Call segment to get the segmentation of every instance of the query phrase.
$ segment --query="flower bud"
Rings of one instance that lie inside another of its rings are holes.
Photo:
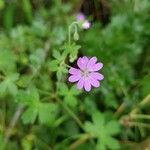
[[[79,35],[77,31],[75,31],[73,37],[73,38],[75,41],[79,40]]]

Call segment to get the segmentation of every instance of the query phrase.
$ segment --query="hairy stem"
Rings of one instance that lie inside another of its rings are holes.
[[[16,111],[13,116],[10,122],[6,131],[4,141],[4,145],[6,145],[11,135],[12,130],[15,126],[20,116],[23,111],[24,107],[23,105],[19,105],[16,110]]]

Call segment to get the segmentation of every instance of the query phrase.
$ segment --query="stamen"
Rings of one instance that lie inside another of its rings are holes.
[[[82,76],[87,77],[89,76],[89,72],[88,69],[84,69],[86,70],[82,70]]]

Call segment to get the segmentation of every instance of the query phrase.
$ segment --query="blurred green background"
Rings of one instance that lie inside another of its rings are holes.
[[[150,45],[150,0],[144,0],[65,0],[0,0],[0,150],[101,150],[150,150]],[[71,84],[67,82],[68,74],[68,68],[60,63],[62,61],[71,66],[76,63],[69,60],[68,55],[73,59],[85,55],[90,57],[95,56],[105,65],[101,71],[105,78],[101,83],[100,88],[94,89],[88,93],[78,90]],[[87,30],[78,29],[79,41],[74,41],[69,48],[67,44],[68,27],[75,20],[76,16],[81,11],[91,23],[91,27]],[[67,57],[62,56],[69,49]]]

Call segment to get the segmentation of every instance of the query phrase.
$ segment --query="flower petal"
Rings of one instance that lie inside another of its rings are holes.
[[[88,69],[92,68],[95,63],[96,63],[97,59],[96,57],[92,57],[89,61],[87,65],[87,68],[90,68]]]
[[[82,25],[82,28],[85,29],[89,29],[91,25],[92,24],[88,21],[86,19]]]
[[[89,68],[89,71],[96,71],[100,70],[103,66],[103,64],[101,63],[96,63],[96,64],[92,66],[94,67]]]
[[[89,78],[87,78],[84,82],[84,87],[85,91],[89,92],[91,89],[91,84]]]
[[[81,59],[81,57],[78,59],[77,64],[80,69],[85,69],[89,60],[86,56],[82,57]]]
[[[92,72],[90,75],[91,78],[98,80],[103,80],[104,78],[105,77],[101,74],[97,72]]]
[[[72,67],[69,69],[69,73],[75,75],[80,74],[82,72],[80,70]]]
[[[84,78],[82,78],[78,81],[77,85],[77,89],[82,89],[84,85]]]
[[[78,81],[81,77],[80,73],[79,75],[71,75],[68,80],[70,82],[74,82]]]
[[[95,79],[90,77],[90,82],[93,87],[99,87],[100,85],[99,81]]]
[[[78,21],[82,21],[85,20],[85,15],[82,13],[78,13],[76,17],[77,22]]]

